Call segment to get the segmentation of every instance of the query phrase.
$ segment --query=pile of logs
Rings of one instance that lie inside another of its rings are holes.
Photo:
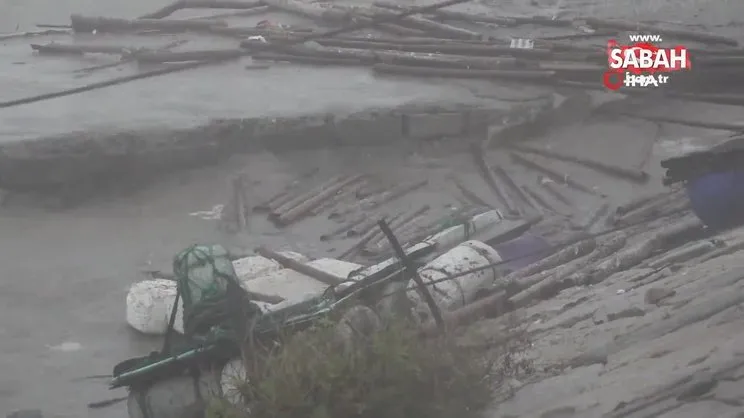
[[[292,0],[241,1],[237,0],[179,0],[161,9],[133,20],[72,15],[70,28],[77,33],[153,33],[196,32],[238,39],[238,43],[231,49],[176,52],[129,47],[105,47],[94,45],[34,44],[33,49],[41,53],[105,53],[122,55],[126,60],[153,63],[221,61],[250,55],[255,60],[321,65],[367,66],[376,73],[402,76],[516,80],[522,82],[597,89],[602,89],[601,77],[607,69],[606,40],[612,37],[623,40],[625,32],[661,34],[667,42],[677,41],[700,46],[689,48],[694,56],[695,71],[683,74],[665,89],[677,94],[710,93],[717,88],[728,91],[742,79],[739,63],[744,62],[744,50],[738,48],[737,40],[714,34],[664,27],[649,27],[630,22],[592,18],[569,20],[543,18],[468,14],[434,7],[421,14],[415,14],[416,10],[383,0],[376,1],[372,6],[323,5]],[[333,28],[325,33],[318,29],[286,27],[281,25],[252,27],[232,27],[219,17],[257,15],[277,11],[307,18],[318,27]],[[528,39],[500,38],[490,34],[493,28],[507,28],[526,25],[554,27],[561,35]],[[193,19],[167,19],[176,11],[189,8],[232,9],[236,12]],[[353,24],[374,27],[374,31],[353,30]],[[727,97],[728,102],[744,103],[744,97]],[[720,97],[707,97],[707,101],[724,100]]]

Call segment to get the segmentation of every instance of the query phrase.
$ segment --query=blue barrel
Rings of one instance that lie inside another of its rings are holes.
[[[744,170],[736,170],[727,172],[707,174],[696,179],[688,181],[686,185],[687,194],[691,202],[692,209],[698,218],[708,227],[716,229],[724,229],[744,224]]]

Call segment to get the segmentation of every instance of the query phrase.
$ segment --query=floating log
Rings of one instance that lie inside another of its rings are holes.
[[[595,195],[605,196],[600,194],[589,187],[581,184],[566,175],[562,175],[548,168],[534,162],[514,152],[509,152],[510,155],[513,161],[528,168],[532,169],[541,173],[547,177],[558,183],[562,183],[574,189],[588,194]]]
[[[509,144],[508,147],[524,153],[528,153],[566,162],[575,163],[612,176],[632,181],[636,183],[643,184],[648,183],[649,175],[645,171],[617,166],[579,157],[572,156],[548,150],[538,149],[518,144]]]
[[[573,202],[559,189],[557,183],[551,179],[543,176],[538,177],[538,184],[546,191],[555,198],[564,204],[571,209],[575,209]]]
[[[419,217],[430,210],[430,205],[425,205],[420,208],[407,214],[406,214],[395,220],[390,222],[389,226],[393,231],[397,231],[406,226]],[[385,237],[379,235],[366,243],[365,246],[374,247]],[[364,248],[361,248],[363,254],[368,255],[373,255],[377,253],[374,251],[368,251]]]
[[[400,20],[401,24],[433,34],[456,39],[480,39],[482,35],[473,31],[437,22],[418,16],[409,16]],[[395,12],[378,7],[372,7],[368,11],[376,16],[384,16],[389,17],[398,16]],[[401,8],[400,11],[408,11],[408,8]]]
[[[725,130],[737,132],[744,132],[744,124],[734,124],[719,122],[711,122],[697,121],[686,119],[670,117],[642,115],[629,112],[617,112],[613,111],[612,113],[616,115],[620,115],[632,118],[644,120],[659,123],[667,123],[706,129],[719,130]]]
[[[198,61],[235,59],[248,54],[248,52],[242,49],[225,49],[223,50],[201,50],[178,52],[161,51],[153,52],[146,52],[136,53],[132,56],[140,63],[159,63],[182,62]]]
[[[260,53],[251,54],[252,59],[263,61],[284,62],[322,66],[362,66],[366,64],[363,61],[355,58],[340,58],[318,57],[300,55],[296,55],[279,53],[264,52]]]
[[[714,240],[704,240],[706,241],[696,242],[689,245],[668,253],[658,258],[647,263],[648,267],[655,269],[664,267],[669,265],[687,261],[705,254],[717,249],[722,248],[725,244],[722,242]]]
[[[588,232],[595,226],[602,217],[608,214],[611,205],[607,202],[603,202],[597,209],[592,212],[585,222],[578,225],[578,228]]]
[[[657,251],[666,249],[675,238],[703,230],[703,226],[698,219],[688,218],[654,232],[653,236],[635,245],[620,252],[608,259],[591,268],[576,274],[572,279],[574,283],[581,285],[597,284],[615,273],[629,269],[639,264],[650,257]]]
[[[32,49],[40,54],[81,55],[88,53],[94,53],[118,55],[140,51],[144,51],[146,48],[135,48],[100,45],[73,45],[53,43],[43,45],[37,44],[29,44]]]
[[[0,34],[0,41],[21,38],[41,36],[61,34],[69,34],[72,32],[68,29],[48,29],[50,30],[36,31],[32,31],[20,32],[12,33]]]
[[[614,224],[618,226],[627,225],[634,225],[651,219],[660,217],[684,209],[690,205],[689,200],[685,194],[679,193],[675,193],[666,195],[662,198],[655,200],[650,204],[631,211],[627,212],[621,217],[615,217]]]
[[[337,257],[340,259],[346,259],[357,254],[360,250],[364,248],[369,242],[378,237],[382,234],[382,231],[378,228],[373,227],[366,231],[359,241],[354,244],[344,252]],[[400,218],[404,213],[399,213],[390,219],[390,222],[393,222]]]
[[[358,216],[351,221],[346,223],[331,231],[323,234],[319,238],[320,241],[328,241],[338,236],[346,233],[351,230],[356,226],[362,224],[368,217],[363,214]]]
[[[228,0],[178,0],[152,13],[141,16],[139,19],[161,19],[169,16],[179,10],[184,9],[210,8],[213,9],[236,9],[238,10],[262,7],[263,3],[259,1],[248,2],[244,1]]]
[[[533,210],[539,210],[529,197],[519,187],[516,183],[511,177],[506,170],[499,166],[496,165],[491,167],[491,169],[496,176],[500,178],[505,185],[510,189],[513,195],[514,195]]]
[[[486,183],[499,200],[507,212],[514,215],[518,215],[519,213],[515,206],[502,190],[500,186],[496,183],[495,179],[491,171],[486,164],[484,157],[484,151],[482,147],[475,143],[470,144],[470,153],[481,177]]]
[[[280,225],[287,225],[305,215],[324,201],[337,193],[342,189],[358,181],[363,178],[363,175],[355,175],[344,179],[333,185],[323,189],[305,201],[272,219]]]
[[[323,7],[317,4],[305,3],[295,0],[264,0],[263,3],[275,9],[289,13],[309,18],[318,21],[329,23],[335,23],[349,21],[349,14],[336,8]]]
[[[483,207],[490,208],[493,206],[488,203],[472,191],[465,186],[459,179],[453,178],[452,180],[455,185],[462,194],[465,199],[472,204]]]
[[[344,180],[343,176],[335,176],[324,183],[310,190],[298,195],[295,195],[285,201],[275,208],[273,208],[269,216],[271,220],[277,218],[286,212],[325,190],[334,186],[340,183]]]
[[[184,21],[149,19],[143,19],[131,20],[114,18],[96,17],[89,17],[72,14],[71,19],[73,31],[77,33],[106,32],[131,32],[145,30],[156,30],[172,32],[175,31],[208,31],[213,28],[222,26],[223,27],[227,26],[225,22],[217,21]]]
[[[588,238],[571,245],[558,251],[553,254],[542,259],[523,268],[509,274],[502,279],[503,285],[512,288],[522,289],[530,286],[537,282],[525,281],[523,279],[554,268],[590,253],[596,248],[596,240],[592,238]]]
[[[477,23],[487,23],[510,27],[511,26],[516,26],[518,23],[515,18],[505,17],[489,16],[478,14],[471,14],[447,10],[438,10],[433,13],[441,19],[449,20],[470,22]]]
[[[676,29],[659,27],[658,25],[649,25],[641,23],[618,20],[611,20],[595,18],[587,18],[586,22],[588,25],[598,29],[607,28],[633,32],[642,32],[669,36],[685,40],[697,41],[704,43],[719,43],[734,46],[738,46],[738,42],[734,39],[714,34],[695,32],[687,30]]]
[[[264,247],[260,247],[255,250],[255,253],[262,256],[276,261],[284,267],[313,278],[330,286],[336,286],[346,281],[346,278],[342,278],[316,268],[307,264],[298,261],[277,252],[268,249]]]
[[[555,73],[548,71],[537,71],[525,70],[521,71],[499,70],[471,70],[453,69],[441,68],[443,69],[383,64],[375,64],[373,68],[375,72],[383,74],[390,74],[411,76],[418,77],[433,77],[452,78],[475,79],[493,79],[516,80],[549,80]]]
[[[236,17],[245,17],[258,15],[265,14],[271,10],[268,6],[260,6],[250,9],[244,10],[237,12],[223,13],[211,15],[203,16],[199,16],[186,19],[187,20],[207,20],[222,19]]]
[[[418,181],[413,181],[398,185],[377,195],[371,196],[360,201],[342,210],[337,211],[331,215],[338,216],[343,215],[358,209],[365,210],[370,210],[403,196],[420,188],[428,184],[428,180],[422,180]]]
[[[510,297],[509,300],[512,310],[523,307],[538,299],[548,299],[564,289],[576,285],[569,278],[578,271],[586,268],[590,265],[612,255],[624,247],[626,243],[626,236],[621,233],[602,239],[590,253],[553,268],[525,278],[518,283],[523,290]]]
[[[617,207],[615,213],[618,215],[623,215],[631,211],[638,209],[647,205],[655,202],[661,199],[665,199],[674,194],[678,194],[683,190],[679,189],[663,193],[650,195],[641,196],[631,200]]]
[[[525,194],[529,196],[540,206],[545,210],[563,216],[567,216],[567,215],[559,211],[550,204],[544,197],[540,195],[535,191],[531,189],[526,185],[522,185],[521,188],[525,193]]]

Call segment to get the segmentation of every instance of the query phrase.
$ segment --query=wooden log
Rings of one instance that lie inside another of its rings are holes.
[[[277,218],[288,211],[318,194],[327,189],[335,186],[344,180],[344,176],[335,176],[324,183],[300,194],[292,196],[292,198],[287,200],[276,208],[273,208],[269,216],[272,219]]]
[[[362,200],[357,203],[335,213],[337,215],[342,215],[358,209],[365,210],[371,210],[391,201],[399,198],[409,193],[419,189],[428,184],[428,180],[419,180],[417,181],[412,181],[398,185],[377,195],[371,196]]]
[[[374,71],[381,74],[389,74],[419,77],[455,78],[472,79],[492,79],[515,80],[526,80],[530,81],[543,80],[548,80],[553,77],[554,73],[549,71],[537,71],[525,70],[521,71],[513,70],[469,70],[440,68],[429,68],[397,65],[381,64],[375,64],[373,67]]]
[[[604,202],[598,207],[587,217],[585,222],[582,222],[577,225],[578,229],[590,232],[594,226],[598,223],[601,218],[608,214],[610,208],[610,204],[608,202]]]
[[[601,240],[593,251],[588,254],[556,267],[525,278],[519,283],[522,290],[509,298],[509,304],[512,309],[517,309],[528,305],[535,300],[550,298],[564,289],[576,285],[573,281],[567,280],[576,272],[615,253],[624,247],[626,243],[626,235],[619,233]]]
[[[393,231],[397,231],[411,223],[414,220],[430,210],[430,205],[425,205],[420,208],[402,216],[395,220],[390,222],[389,226]],[[384,240],[384,235],[372,239],[365,244],[365,246],[375,247],[383,238]],[[366,248],[361,248],[362,254],[369,255],[373,255],[376,253],[373,251],[366,251]]]
[[[244,176],[240,175],[233,179],[233,191],[234,209],[236,216],[236,225],[238,231],[242,231],[246,228],[247,224],[246,211],[247,213],[247,198],[245,190],[245,181]]]
[[[504,208],[509,214],[518,215],[519,213],[514,204],[501,189],[487,165],[484,158],[484,151],[482,147],[475,143],[472,143],[469,148],[470,149],[470,153],[481,177],[497,197]]]
[[[566,175],[562,175],[553,170],[536,163],[514,152],[509,152],[510,155],[513,161],[527,168],[529,168],[538,172],[558,183],[566,184],[569,187],[587,194],[605,196],[595,191],[591,188],[580,183]]]
[[[50,30],[36,31],[31,31],[10,33],[0,34],[0,41],[8,40],[12,39],[42,36],[48,35],[69,34],[72,32],[68,29],[48,29]]]
[[[336,23],[348,21],[349,17],[348,12],[342,11],[337,8],[322,7],[316,4],[305,3],[295,0],[264,0],[263,3],[275,9],[289,13],[309,18],[318,21],[329,23]]]
[[[648,262],[647,267],[655,269],[662,268],[669,265],[687,261],[705,254],[717,249],[721,248],[725,245],[722,241],[712,240],[706,240],[704,241],[696,242],[681,248],[675,251],[672,251]]]
[[[492,205],[488,203],[483,199],[464,185],[461,181],[456,178],[451,179],[455,185],[466,200],[470,203],[481,207],[492,208]]]
[[[618,20],[611,20],[595,18],[587,18],[586,23],[594,28],[603,29],[607,28],[633,32],[642,32],[669,36],[684,40],[688,40],[706,43],[718,43],[733,46],[738,46],[737,40],[719,35],[706,33],[695,32],[687,30],[676,29],[659,27],[658,25],[649,25],[640,23]]]
[[[567,216],[567,215],[559,211],[548,202],[544,197],[539,194],[534,190],[525,185],[520,186],[525,193],[525,194],[529,196],[540,206],[545,210],[549,212],[563,216]]]
[[[217,9],[250,9],[262,6],[262,3],[257,1],[250,2],[231,0],[178,0],[168,5],[167,5],[156,11],[142,16],[138,19],[161,19],[169,16],[179,10],[184,9],[206,8]]]
[[[425,54],[406,52],[397,52],[382,51],[374,53],[382,63],[393,65],[416,66],[432,68],[451,68],[485,70],[514,67],[517,61],[511,57],[485,58],[487,57],[471,57],[450,55],[432,54]]]
[[[535,211],[539,210],[535,204],[524,192],[516,183],[508,173],[508,172],[498,165],[495,165],[490,168],[499,179],[506,185],[512,193],[514,195],[526,205]]]
[[[626,213],[622,216],[614,217],[614,225],[619,226],[637,224],[651,219],[660,217],[683,209],[689,207],[690,202],[685,194],[671,194],[654,201],[648,205]]]
[[[337,183],[322,190],[318,193],[301,203],[278,216],[273,220],[280,225],[287,225],[305,215],[310,211],[319,205],[325,200],[330,198],[344,188],[362,179],[363,175],[357,175],[346,178]]]
[[[503,285],[510,288],[522,289],[530,286],[536,282],[522,280],[525,278],[554,268],[588,254],[594,250],[597,244],[595,238],[589,238],[571,245],[552,254],[519,270],[510,273],[501,280]]]
[[[578,164],[609,175],[618,178],[629,180],[635,183],[644,184],[648,182],[649,176],[645,171],[617,166],[584,158],[572,156],[549,150],[535,148],[518,144],[509,144],[508,147],[524,153],[528,153],[542,156],[551,159]]]
[[[437,22],[418,16],[410,16],[400,20],[401,24],[433,34],[455,39],[479,39],[483,36],[477,32]],[[385,16],[389,17],[396,16],[396,13],[379,7],[371,7],[371,12],[378,16]]]
[[[319,240],[322,241],[328,241],[340,235],[345,234],[368,219],[367,215],[361,214],[356,217],[352,220],[348,222],[329,232],[320,235]]]
[[[276,261],[283,267],[287,268],[315,279],[330,286],[336,286],[346,281],[346,279],[318,269],[314,267],[285,256],[277,252],[268,249],[264,247],[260,247],[255,250],[255,253],[262,256]]]
[[[382,235],[382,231],[379,228],[373,227],[364,233],[364,234],[359,240],[345,251],[338,256],[339,259],[347,259],[355,255],[362,249],[371,241]],[[390,222],[393,222],[400,218],[405,213],[399,213],[390,219]]]
[[[96,17],[90,17],[72,14],[71,20],[73,31],[77,33],[106,32],[134,32],[144,30],[156,30],[172,32],[177,31],[208,31],[213,28],[222,26],[226,26],[226,22],[216,21],[172,21],[153,19],[143,19],[131,20],[114,18]]]
[[[617,115],[617,114],[628,117],[638,119],[659,123],[664,123],[675,124],[705,129],[720,130],[725,130],[737,132],[744,132],[744,124],[735,124],[720,122],[713,122],[697,121],[686,119],[661,116],[642,115],[629,112],[624,112],[612,112]]]
[[[248,54],[247,51],[240,49],[225,49],[223,50],[203,50],[176,52],[161,51],[153,52],[147,52],[135,53],[133,56],[138,62],[151,64],[156,63],[185,62],[211,60],[234,59]]]
[[[653,203],[661,199],[665,199],[674,194],[679,194],[684,190],[680,189],[658,194],[640,196],[629,201],[617,207],[615,213],[618,215],[623,215],[629,212],[640,208]]]
[[[692,218],[687,218],[654,232],[652,236],[637,244],[618,253],[609,259],[602,262],[591,268],[576,274],[572,279],[574,283],[584,285],[595,284],[599,283],[617,272],[623,271],[633,267],[639,264],[653,255],[655,251],[664,250],[676,238],[681,235],[685,235],[702,230],[703,226],[698,219]]]
[[[267,6],[261,6],[250,9],[240,11],[236,12],[222,13],[204,16],[200,16],[192,17],[185,20],[206,20],[223,19],[237,17],[246,17],[260,15],[268,13],[271,9]]]
[[[256,60],[293,63],[320,66],[362,66],[366,65],[363,61],[355,58],[340,58],[318,57],[268,52],[261,53],[256,53],[251,55],[252,59]]]
[[[571,209],[575,209],[573,201],[563,193],[563,191],[559,189],[559,185],[551,179],[541,175],[538,179],[538,185],[552,196]]]
[[[93,53],[117,55],[121,55],[138,51],[144,51],[144,48],[136,48],[116,46],[98,45],[75,45],[52,43],[43,45],[37,44],[29,44],[32,49],[40,54],[59,55],[82,55],[88,53]]]

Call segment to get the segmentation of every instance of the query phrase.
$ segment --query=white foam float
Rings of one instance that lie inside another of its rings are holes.
[[[250,256],[233,262],[238,278],[245,289],[265,294],[280,296],[285,300],[277,305],[261,302],[255,302],[264,312],[292,304],[322,293],[328,286],[309,277],[288,269],[284,269],[275,261],[259,256]],[[164,279],[154,279],[139,282],[132,285],[126,297],[126,320],[129,325],[142,333],[154,335],[164,335],[167,329],[177,290],[177,285],[175,281]],[[341,277],[345,277],[361,265],[328,258],[307,262],[311,266]],[[173,327],[178,333],[183,333],[183,307],[181,299]],[[308,259],[299,253],[284,252],[281,254],[304,263]]]

